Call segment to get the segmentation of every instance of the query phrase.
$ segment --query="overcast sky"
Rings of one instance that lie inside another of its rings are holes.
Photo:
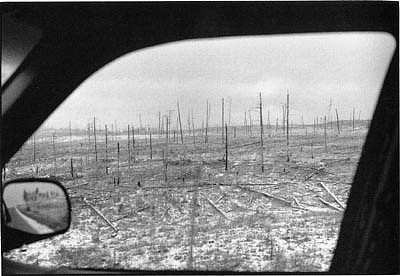
[[[116,120],[119,128],[125,128],[127,124],[139,125],[139,113],[143,124],[158,127],[158,111],[165,115],[168,110],[176,110],[179,101],[182,119],[186,126],[189,109],[193,111],[196,126],[201,127],[201,121],[205,119],[207,98],[211,104],[211,127],[221,123],[221,99],[225,98],[225,118],[228,119],[229,103],[228,96],[231,100],[231,125],[243,124],[246,111],[251,110],[253,119],[258,118],[259,93],[262,93],[265,124],[267,120],[267,113],[270,109],[271,123],[275,124],[277,116],[281,123],[282,113],[282,104],[286,99],[286,92],[290,93],[290,119],[295,123],[301,123],[301,115],[306,123],[311,123],[316,116],[328,116],[329,102],[332,98],[332,114],[337,107],[339,118],[349,119],[354,107],[356,111],[356,119],[361,110],[361,119],[371,118],[378,94],[395,47],[395,41],[390,35],[379,33],[344,33],[338,34],[290,35],[279,36],[273,35],[265,36],[191,40],[166,44],[137,51],[121,57],[102,68],[85,81],[56,111],[46,122],[46,126],[61,128],[67,127],[70,120],[73,127],[86,127],[88,122],[95,116],[103,128],[105,123],[110,124]]]

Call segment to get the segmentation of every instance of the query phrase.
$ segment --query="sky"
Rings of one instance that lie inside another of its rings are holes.
[[[395,41],[392,36],[384,33],[338,33],[322,34],[275,35],[189,40],[165,44],[136,51],[118,58],[97,71],[78,87],[44,124],[45,127],[66,128],[71,120],[72,128],[86,128],[89,121],[96,117],[97,123],[101,125],[117,122],[118,128],[125,128],[129,124],[139,127],[139,116],[143,126],[148,125],[158,128],[159,111],[163,116],[173,109],[172,122],[176,122],[177,102],[179,102],[182,124],[186,127],[189,113],[193,112],[195,126],[200,127],[206,116],[206,100],[211,103],[210,126],[221,125],[221,99],[225,97],[225,119],[229,120],[229,105],[231,110],[231,125],[243,125],[246,112],[251,112],[252,119],[256,122],[259,117],[259,92],[262,96],[263,108],[263,119],[266,124],[269,109],[271,124],[275,124],[277,118],[282,121],[282,105],[286,100],[286,92],[290,97],[290,121],[300,124],[302,116],[305,123],[312,123],[315,117],[329,116],[329,104],[332,99],[331,115],[338,109],[339,118],[349,120],[355,107],[356,119],[371,119],[381,86],[395,48]]]

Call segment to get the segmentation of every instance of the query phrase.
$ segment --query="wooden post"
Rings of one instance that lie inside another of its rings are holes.
[[[108,135],[107,124],[105,124],[105,154],[106,166],[105,170],[106,168],[106,175],[108,175]]]
[[[208,141],[208,126],[209,116],[208,118],[209,114],[209,108],[208,99],[206,102],[207,107],[206,105],[206,121],[205,136],[205,142],[207,145]]]
[[[264,174],[264,164],[263,147],[263,126],[262,109],[262,100],[261,93],[259,94],[260,100],[260,134],[261,154],[261,169]]]
[[[179,123],[181,137],[181,141],[182,145],[184,143],[183,140],[183,135],[182,128],[181,119],[179,106],[179,102],[177,102],[178,115]]]
[[[227,128],[227,124],[225,124],[225,158],[226,156],[225,161],[225,171],[229,170],[228,169],[228,141]]]
[[[222,145],[224,142],[224,130],[223,126],[225,125],[224,120],[224,98],[222,98],[221,113],[221,119],[222,125],[221,123],[222,129]]]
[[[353,107],[353,132],[355,129],[355,110]]]
[[[338,134],[340,134],[340,130],[339,121],[337,109],[335,109],[336,113],[337,120],[337,124]]]
[[[234,138],[236,138],[237,127],[235,125],[234,130]]]
[[[276,133],[278,130],[278,116],[276,119]]]
[[[302,127],[304,130],[304,123],[303,116],[301,116],[302,120]]]
[[[128,136],[127,138],[128,142],[127,140],[128,150],[128,169],[130,169],[131,165],[131,161],[130,146],[130,126],[128,123],[128,131],[127,136]]]
[[[327,151],[327,133],[326,128],[327,128],[326,124],[327,124],[326,120],[326,116],[324,116],[324,138],[325,144],[324,142],[325,146],[325,151]]]
[[[291,161],[290,160],[289,151],[289,93],[287,93],[287,108],[286,106],[287,112],[287,117],[286,115],[287,123],[286,127],[287,139],[287,162]]]
[[[97,151],[97,147],[96,132],[96,124],[95,117],[93,118],[94,122],[93,120],[94,126],[93,124],[94,130],[94,139],[95,149],[95,153],[96,167],[97,165],[98,158]]]
[[[54,163],[54,172],[53,174],[55,177],[56,173],[56,156],[55,141],[55,133],[53,133],[52,140],[53,149]]]

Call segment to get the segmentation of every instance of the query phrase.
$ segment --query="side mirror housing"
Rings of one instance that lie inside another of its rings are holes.
[[[58,182],[54,180],[38,178],[28,178],[24,179],[19,179],[6,182],[2,189],[2,221],[3,247],[5,251],[19,247],[23,245],[64,233],[69,229],[71,220],[71,207],[69,198],[65,188]]]

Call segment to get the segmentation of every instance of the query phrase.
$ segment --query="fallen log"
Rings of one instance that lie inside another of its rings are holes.
[[[87,182],[85,183],[83,183],[71,186],[70,187],[66,187],[66,189],[70,189],[75,188],[82,186],[88,185],[90,183]]]
[[[115,232],[118,232],[117,228],[98,210],[83,197],[82,198],[83,202],[88,206],[107,223]]]
[[[134,212],[129,212],[129,213],[122,216],[113,220],[112,222],[115,222],[130,216],[132,215],[140,212],[150,208],[150,206],[145,206],[147,207],[144,207],[138,210],[132,211]]]
[[[320,182],[320,184],[331,196],[344,210],[345,208],[345,207],[332,192],[325,186],[323,182]]]
[[[321,202],[327,206],[332,208],[333,209],[338,210],[336,211],[341,211],[343,210],[333,205],[319,197],[318,197]]]
[[[263,192],[261,192],[247,188],[240,186],[239,186],[240,188],[245,190],[248,191],[255,193],[260,194],[266,197],[271,198],[284,203],[289,206],[292,206],[292,203],[289,201],[279,197]]]
[[[317,169],[314,169],[317,171],[315,171],[309,175],[305,177],[305,180],[308,180],[312,177],[318,174],[324,170],[326,168],[321,168]]]
[[[224,213],[224,212],[217,207],[206,197],[205,196],[206,201],[211,205],[213,209],[217,211],[217,213],[218,213],[224,218],[228,220],[229,220],[227,216]]]
[[[221,197],[215,202],[217,203],[221,200],[223,199],[221,198],[224,198],[226,194],[225,194],[221,195]]]

